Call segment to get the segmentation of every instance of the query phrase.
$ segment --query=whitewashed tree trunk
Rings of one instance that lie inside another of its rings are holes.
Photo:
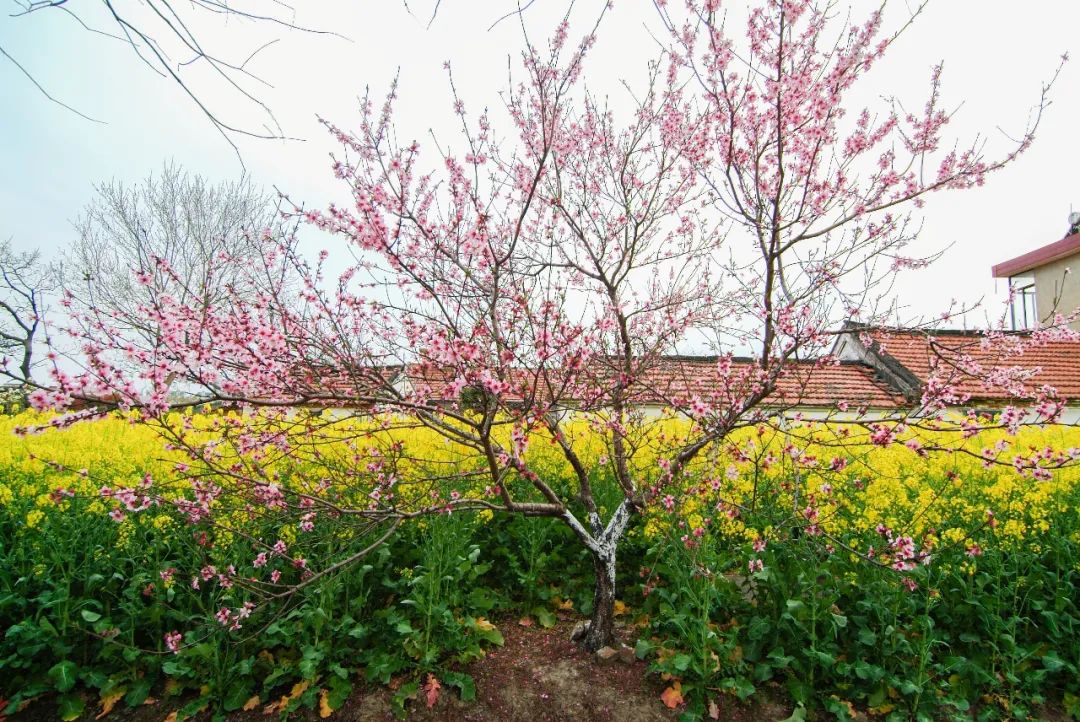
[[[593,559],[595,578],[595,586],[593,611],[586,631],[581,641],[585,649],[592,651],[614,644],[614,604],[616,596],[616,567],[618,545],[632,517],[633,507],[629,501],[624,501],[615,511],[605,528],[597,515],[589,520],[594,532],[590,534],[577,519],[568,512],[565,519],[590,550]]]

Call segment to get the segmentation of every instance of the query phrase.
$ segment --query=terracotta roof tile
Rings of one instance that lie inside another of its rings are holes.
[[[1010,334],[989,341],[981,332],[940,331],[922,332],[875,329],[866,332],[882,351],[898,361],[923,383],[928,379],[934,365],[951,380],[956,381],[960,391],[975,400],[1002,402],[1016,397],[1007,390],[985,382],[985,375],[992,370],[1018,370],[1026,376],[1024,385],[1031,396],[1044,384],[1054,387],[1060,396],[1067,399],[1080,399],[1080,341],[1032,341],[1028,334]],[[977,364],[974,373],[963,365],[966,358]]]
[[[718,365],[719,358],[680,356],[659,359],[634,378],[627,392],[630,404],[660,406],[683,405],[696,398],[714,407],[730,400],[725,394],[732,391],[739,397],[754,390],[756,366],[748,360],[734,360],[723,372]],[[775,390],[764,402],[770,406],[833,407],[842,400],[853,407],[896,408],[903,405],[904,399],[876,377],[871,367],[855,363],[788,362]],[[381,396],[387,396],[386,387],[396,382],[401,391],[408,387],[433,400],[443,402],[456,401],[459,395],[453,384],[456,375],[452,368],[416,365],[405,368],[402,375],[402,367],[353,373],[327,371],[307,380],[310,395],[344,399],[362,393],[375,394],[378,386],[383,385]],[[613,366],[594,363],[580,383],[571,388],[549,388],[548,383],[556,383],[557,374],[548,380],[532,369],[515,369],[510,374],[510,390],[504,397],[514,403],[526,398],[555,399],[569,403],[606,405],[616,373]]]

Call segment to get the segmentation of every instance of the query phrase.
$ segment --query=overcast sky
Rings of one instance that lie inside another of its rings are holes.
[[[229,59],[241,60],[271,38],[280,40],[261,51],[248,66],[274,87],[249,86],[274,111],[285,134],[303,140],[271,141],[236,138],[246,169],[258,184],[276,187],[312,207],[342,199],[342,188],[329,171],[328,155],[336,145],[316,121],[319,115],[347,128],[357,117],[357,98],[368,85],[381,92],[400,69],[399,117],[402,134],[428,140],[430,128],[447,145],[456,141],[443,62],[451,60],[460,93],[470,109],[500,105],[498,91],[505,86],[508,56],[516,66],[523,29],[512,20],[487,28],[514,3],[476,0],[443,0],[435,21],[427,27],[434,0],[410,0],[411,13],[396,0],[308,0],[296,13],[297,24],[336,31],[341,37],[259,27],[233,20],[226,26],[207,26],[203,37]],[[71,239],[72,221],[93,196],[93,184],[112,178],[135,182],[170,159],[213,180],[235,178],[243,171],[235,153],[174,83],[155,74],[122,42],[85,31],[71,16],[49,9],[25,17],[0,19],[0,47],[17,59],[51,94],[101,123],[91,122],[49,101],[13,64],[0,57],[0,239],[11,237],[18,248],[40,248],[53,255]],[[944,60],[944,100],[958,111],[951,130],[964,139],[981,132],[993,148],[1007,148],[1006,133],[1021,134],[1042,83],[1051,76],[1063,53],[1076,51],[1080,36],[1080,2],[1068,0],[936,0],[863,84],[863,98],[892,93],[916,108],[925,101],[931,65]],[[990,277],[991,265],[1062,237],[1071,207],[1080,210],[1080,138],[1080,51],[1061,74],[1033,148],[1011,167],[991,176],[985,188],[933,196],[924,211],[918,250],[948,249],[932,268],[905,276],[896,287],[897,299],[914,313],[932,314],[952,297],[969,302],[984,298],[995,316],[1003,285]],[[620,0],[605,21],[586,76],[592,92],[625,98],[619,80],[638,83],[655,46],[648,32],[657,19],[650,0]],[[224,117],[251,128],[259,118],[235,96],[196,76],[194,88]],[[524,20],[534,41],[549,35],[565,0],[536,0]],[[891,3],[886,23],[894,26],[908,10],[904,1]],[[852,14],[858,19],[878,4],[876,0],[854,0]],[[580,32],[591,12],[589,0],[577,0]],[[86,15],[86,22],[114,32],[108,18]],[[741,3],[727,3],[734,19],[741,17]]]

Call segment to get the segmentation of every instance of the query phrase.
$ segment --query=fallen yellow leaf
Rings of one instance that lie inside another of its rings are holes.
[[[113,690],[108,693],[103,693],[100,698],[101,710],[95,717],[95,719],[100,719],[110,713],[113,709],[118,701],[123,697],[126,692],[126,688],[121,687]]]
[[[329,694],[329,689],[323,688],[320,693],[319,708],[319,714],[320,718],[328,718],[334,711],[331,707],[328,700]]]
[[[246,701],[242,708],[243,711],[249,711],[257,707],[260,703],[260,698],[258,695],[254,695]]]
[[[297,698],[307,690],[311,685],[311,680],[303,680],[294,684],[289,694],[283,696],[278,704],[278,708],[285,708],[289,703],[291,701]]]
[[[178,716],[178,712],[174,709],[164,720],[164,722],[176,722]]]
[[[475,626],[480,629],[486,631],[490,631],[495,629],[495,627],[488,619],[481,617],[475,620]]]
[[[619,600],[614,601],[614,615],[619,616],[623,615],[627,612],[628,608],[626,604]]]

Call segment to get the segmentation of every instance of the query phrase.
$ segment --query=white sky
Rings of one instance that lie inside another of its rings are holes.
[[[280,188],[296,200],[318,208],[342,197],[342,188],[329,171],[328,154],[337,146],[315,119],[318,114],[346,128],[357,119],[357,98],[368,84],[380,94],[400,67],[399,134],[429,142],[429,127],[447,144],[456,140],[443,61],[451,60],[460,93],[471,110],[501,106],[497,93],[505,86],[508,55],[516,68],[522,29],[511,20],[486,29],[514,3],[489,0],[444,0],[433,27],[425,27],[434,0],[410,0],[416,18],[397,0],[309,0],[298,11],[297,23],[337,31],[349,39],[256,28],[235,21],[205,37],[229,59],[242,59],[268,39],[281,38],[259,54],[249,67],[275,86],[257,93],[275,112],[284,132],[303,141],[238,140],[247,169],[257,183]],[[177,87],[140,63],[128,45],[87,32],[65,14],[50,9],[23,18],[0,17],[0,46],[19,60],[52,94],[105,124],[91,123],[47,100],[11,63],[0,60],[0,238],[12,238],[15,246],[54,253],[72,239],[72,221],[92,198],[94,183],[113,178],[135,182],[169,159],[212,179],[236,178],[242,169],[234,153]],[[860,87],[865,98],[893,93],[914,108],[925,102],[930,66],[944,60],[944,98],[949,108],[962,104],[951,131],[964,139],[982,131],[996,148],[1005,148],[1002,130],[1020,134],[1043,81],[1050,77],[1061,55],[1080,46],[1080,2],[1073,0],[936,0]],[[932,314],[953,298],[969,302],[1000,297],[1005,284],[990,278],[990,265],[1061,238],[1070,208],[1080,209],[1080,142],[1075,131],[1080,112],[1080,51],[1065,67],[1033,148],[1012,166],[992,176],[983,189],[935,195],[926,206],[918,251],[950,248],[932,268],[905,276],[896,287],[897,299],[915,314]],[[619,79],[638,84],[654,47],[645,28],[657,24],[651,0],[620,0],[604,24],[586,76],[592,92],[624,98]],[[543,41],[566,5],[565,0],[537,0],[525,17],[533,41]],[[250,127],[253,116],[232,96],[198,85],[220,113]],[[598,4],[579,0],[575,38]],[[862,18],[877,0],[852,0],[854,18]],[[886,17],[894,23],[906,13],[904,0],[894,1]],[[743,4],[729,3],[734,23]],[[997,302],[989,302],[989,314],[998,315]],[[981,326],[981,313],[967,323]]]

